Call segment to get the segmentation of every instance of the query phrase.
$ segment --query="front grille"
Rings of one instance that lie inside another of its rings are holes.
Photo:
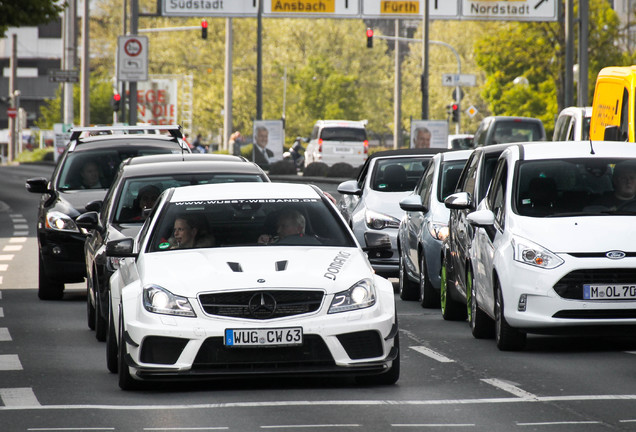
[[[140,359],[143,363],[166,364],[175,364],[188,342],[188,339],[155,336],[151,336],[144,339],[141,348]]]
[[[278,318],[315,312],[320,308],[324,295],[323,291],[281,290],[268,290],[266,291],[252,291],[209,293],[199,295],[199,301],[203,310],[210,315],[229,317],[261,320]]]
[[[621,309],[616,310],[612,309],[608,310],[565,310],[554,313],[553,318],[562,319],[632,319],[636,318],[636,309],[623,310]]]
[[[383,346],[380,335],[377,331],[369,330],[371,331],[366,331],[351,333],[336,335],[348,355],[353,360],[378,357],[383,356]]]
[[[636,283],[636,269],[592,269],[590,270],[577,270],[569,273],[561,279],[554,285],[554,289],[559,296],[566,299],[583,300],[583,284],[604,284],[613,285],[632,284]]]
[[[192,369],[211,369],[233,371],[250,371],[284,369],[284,370],[305,369],[329,366],[334,366],[335,363],[328,348],[322,338],[317,335],[303,335],[303,346],[265,347],[251,347],[229,348],[224,345],[222,337],[210,337],[205,340],[196,357]]]

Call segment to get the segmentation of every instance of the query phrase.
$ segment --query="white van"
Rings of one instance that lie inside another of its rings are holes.
[[[309,142],[305,151],[305,167],[314,162],[322,162],[329,166],[336,164],[334,163],[344,162],[356,167],[360,166],[368,159],[368,142],[366,130],[367,121],[329,120],[318,120],[314,126]]]
[[[579,107],[572,106],[563,109],[560,113],[555,124],[553,136],[553,141],[575,141],[588,140],[589,138],[590,125],[592,113],[592,107]]]

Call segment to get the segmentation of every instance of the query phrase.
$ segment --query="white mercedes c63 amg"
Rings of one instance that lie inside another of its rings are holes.
[[[393,384],[399,379],[399,346],[397,320],[392,284],[374,273],[367,258],[335,206],[318,188],[309,185],[265,183],[261,184],[220,184],[182,187],[164,192],[137,237],[108,242],[107,249],[109,259],[117,268],[110,281],[111,290],[107,354],[108,369],[119,374],[119,386],[124,389],[135,389],[144,381],[171,379],[194,379],[257,375],[307,376],[346,375],[372,384]]]

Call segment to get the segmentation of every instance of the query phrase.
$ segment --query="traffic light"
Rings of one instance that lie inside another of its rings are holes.
[[[373,46],[373,33],[374,33],[372,28],[367,28],[366,32],[367,40],[367,48],[372,48]]]
[[[201,35],[202,39],[206,40],[208,36],[208,24],[206,19],[203,19],[201,22],[201,28],[202,32]]]
[[[111,106],[113,110],[114,111],[118,111],[120,110],[121,100],[121,95],[118,93],[114,93],[111,99]]]
[[[451,113],[452,121],[458,123],[459,121],[459,105],[458,103],[454,103],[451,105],[452,115]]]

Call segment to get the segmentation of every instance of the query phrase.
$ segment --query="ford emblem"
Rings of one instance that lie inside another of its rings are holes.
[[[626,253],[622,251],[616,250],[612,250],[614,251],[607,251],[605,255],[607,258],[616,260],[617,259],[621,259],[625,257],[626,255]]]
[[[258,279],[257,282],[260,283],[264,283],[266,282],[265,279]]]

